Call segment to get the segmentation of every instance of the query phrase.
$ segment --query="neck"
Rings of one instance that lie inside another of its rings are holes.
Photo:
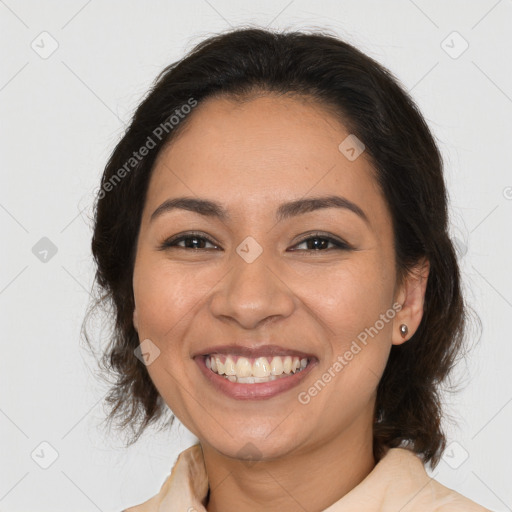
[[[371,425],[364,428],[357,420],[346,431],[322,444],[305,447],[279,459],[255,461],[251,463],[230,458],[224,456],[210,446],[203,444],[203,453],[210,486],[209,500],[206,507],[209,512],[251,512],[255,510],[301,512],[305,510],[319,512],[325,509],[340,499],[357,485],[371,472],[375,465],[373,454]]]

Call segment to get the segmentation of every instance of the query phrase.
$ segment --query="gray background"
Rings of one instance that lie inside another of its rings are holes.
[[[511,341],[509,323],[512,313],[512,276],[510,268],[512,205],[512,71],[512,1],[339,1],[267,0],[255,2],[227,0],[156,1],[0,1],[1,66],[0,82],[1,154],[0,219],[2,234],[0,269],[0,303],[3,351],[0,360],[0,511],[117,511],[148,499],[158,491],[180,451],[196,440],[180,425],[165,434],[151,431],[127,451],[116,436],[106,437],[99,427],[104,415],[101,402],[107,387],[94,379],[94,364],[79,344],[81,323],[88,303],[93,274],[90,250],[92,199],[103,168],[132,113],[158,72],[210,34],[244,24],[284,29],[327,28],[352,43],[389,68],[411,92],[435,134],[444,158],[451,201],[452,233],[459,250],[467,300],[482,318],[482,336],[467,360],[456,368],[466,387],[459,395],[446,397],[447,410],[458,424],[446,424],[450,446],[432,476],[442,483],[496,511],[512,510],[510,428],[512,424]],[[472,339],[479,338],[475,327]]]

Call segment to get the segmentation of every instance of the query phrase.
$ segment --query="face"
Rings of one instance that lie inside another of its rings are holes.
[[[350,442],[371,426],[376,390],[392,345],[402,343],[398,325],[408,323],[410,337],[420,321],[424,288],[397,286],[391,217],[364,152],[354,160],[352,152],[342,152],[338,147],[350,135],[338,120],[311,100],[268,95],[240,103],[225,98],[208,99],[194,110],[184,131],[159,154],[150,181],[140,227],[133,278],[135,304],[134,321],[141,342],[149,343],[157,357],[146,366],[152,380],[173,413],[201,442],[230,457],[244,457],[243,448],[254,444],[261,458],[271,458],[308,450],[340,435]],[[185,202],[159,207],[167,201],[183,197],[196,200],[195,204]],[[344,199],[314,204],[308,200],[334,196]],[[213,373],[210,355],[218,372],[237,373],[230,379]],[[307,366],[294,374],[294,359]],[[199,207],[197,200],[216,202]]]

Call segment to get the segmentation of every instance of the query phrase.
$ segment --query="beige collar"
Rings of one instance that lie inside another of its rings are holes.
[[[338,501],[322,512],[382,512],[386,511],[401,512],[491,512],[441,484],[427,475],[421,460],[416,454],[406,448],[391,448],[364,480]],[[185,511],[206,512],[204,504],[208,491],[208,480],[200,444],[196,444],[181,452],[170,474],[165,481],[158,494],[141,505],[127,509],[123,512],[181,512]]]

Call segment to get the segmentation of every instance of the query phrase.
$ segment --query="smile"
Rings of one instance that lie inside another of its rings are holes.
[[[299,385],[318,363],[318,359],[314,357],[302,357],[286,355],[261,356],[253,358],[228,354],[213,353],[199,356],[194,358],[209,385],[215,390],[231,398],[239,400],[250,400],[269,399]]]
[[[289,356],[277,356],[250,358],[233,355],[212,354],[205,357],[205,361],[206,367],[215,373],[222,376],[231,382],[235,382],[249,384],[267,382],[286,377],[299,372],[306,368],[308,363],[308,358],[302,358]]]

